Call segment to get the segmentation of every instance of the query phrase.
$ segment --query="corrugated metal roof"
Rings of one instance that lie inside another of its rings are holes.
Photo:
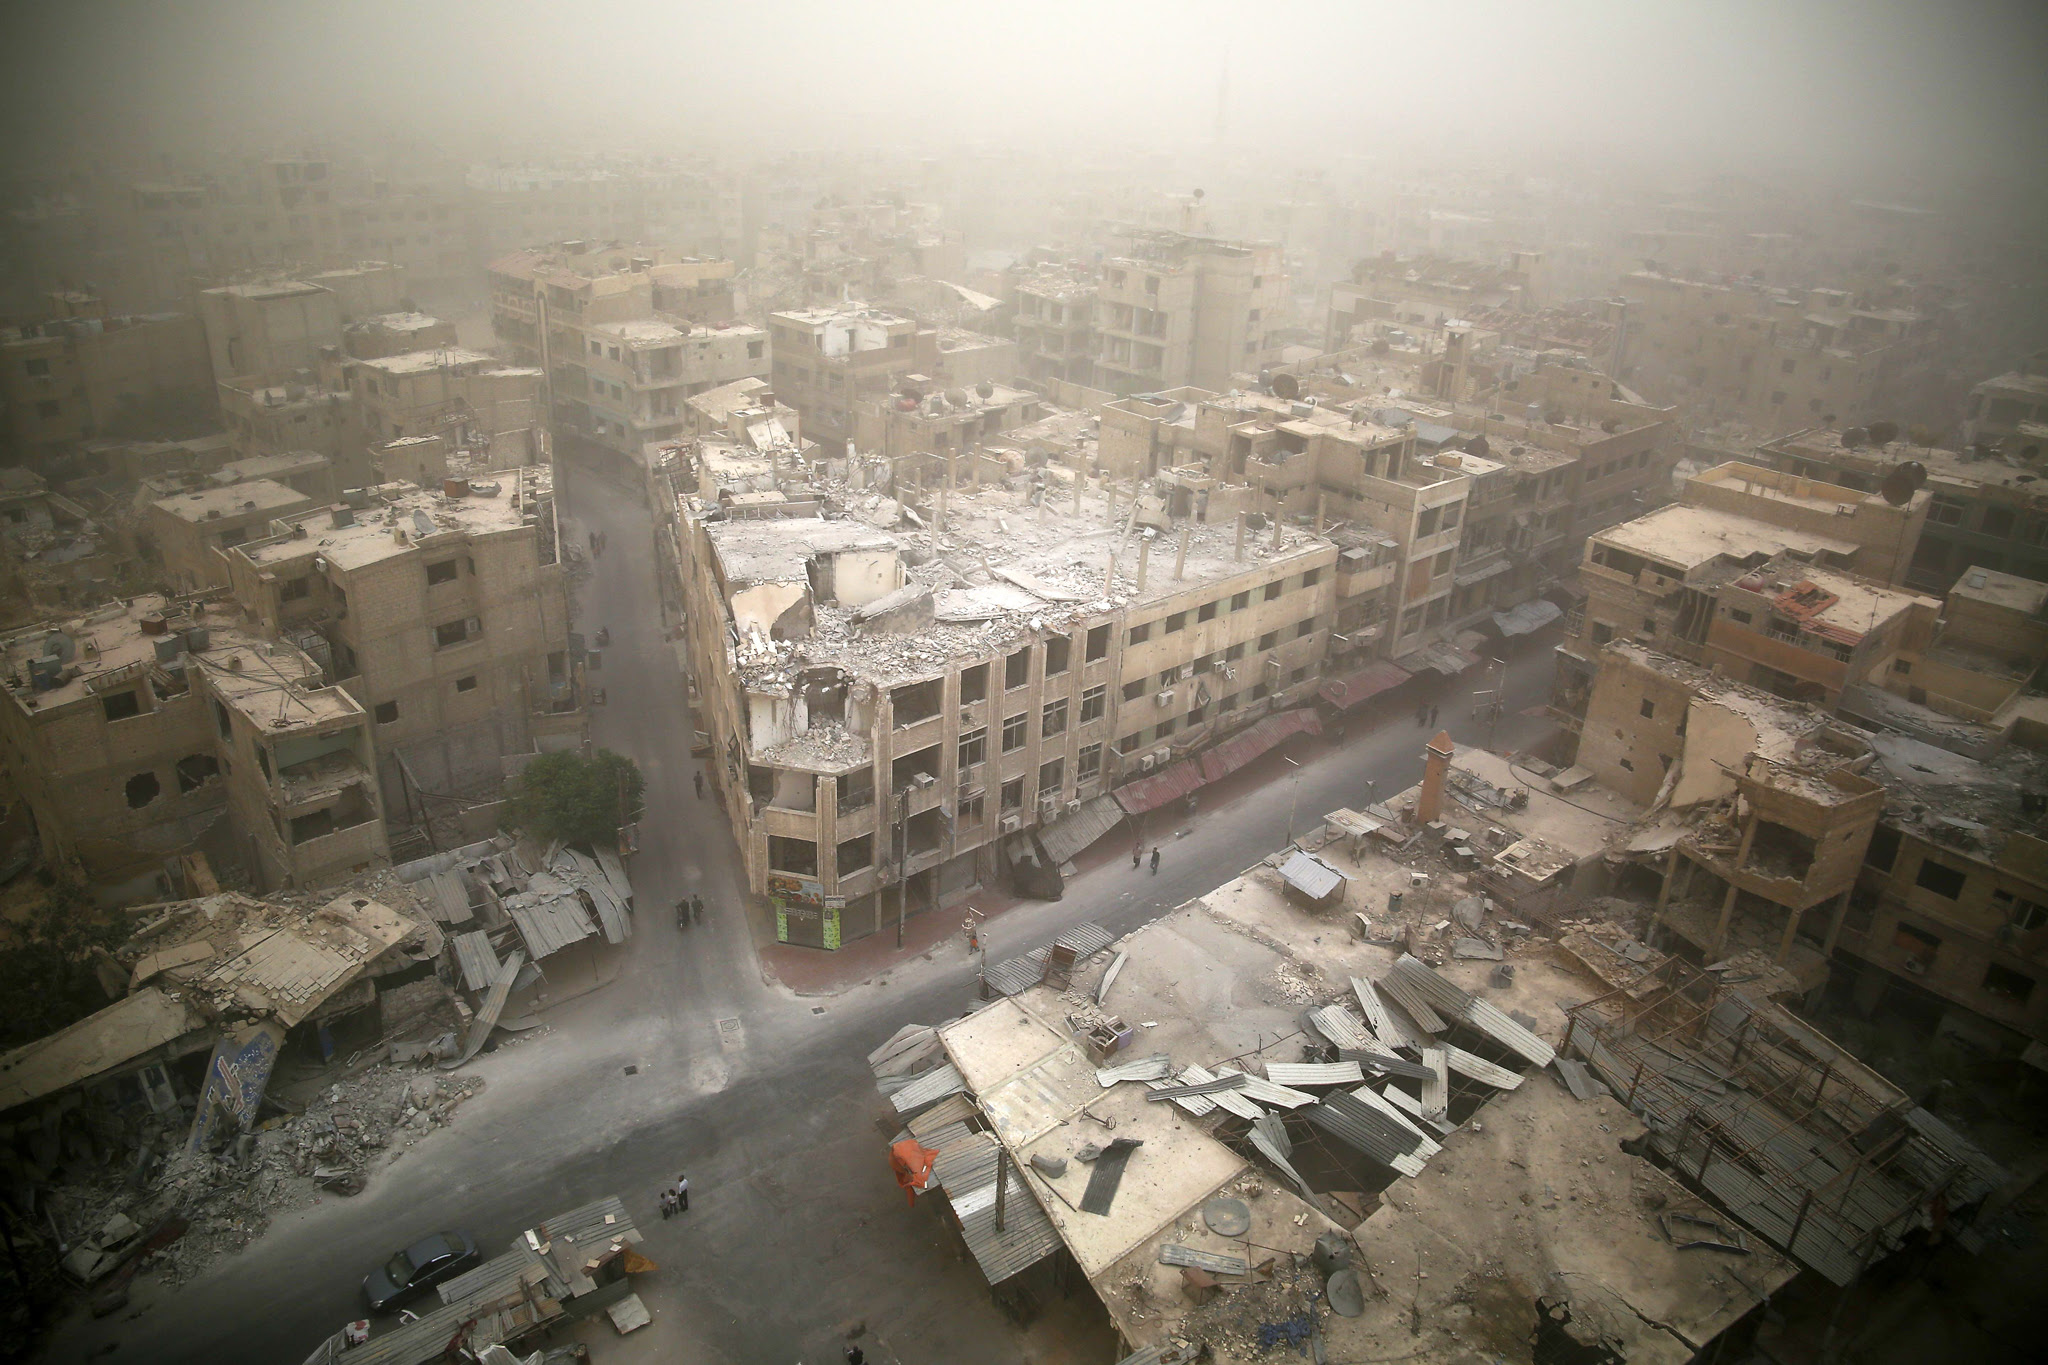
[[[1024,955],[1008,959],[984,970],[982,976],[986,983],[1006,996],[1019,994],[1042,981],[1049,945],[1039,947]],[[1054,944],[1073,949],[1076,965],[1112,942],[1111,935],[1099,925],[1085,922],[1068,928],[1055,938]]]
[[[1422,961],[1404,953],[1378,984],[1413,1014],[1410,997],[1431,1007],[1438,1013],[1478,1029],[1539,1067],[1550,1065],[1556,1051],[1534,1033],[1511,1020],[1495,1006],[1460,989]]]
[[[449,868],[432,871],[427,879],[433,893],[428,899],[428,909],[437,920],[446,923],[460,923],[472,917],[470,895],[466,880],[458,869]]]
[[[462,1052],[458,1058],[440,1063],[439,1070],[452,1070],[466,1063],[477,1054],[503,1011],[520,970],[526,960],[523,950],[514,949],[502,963],[469,1026]]]
[[[1967,1178],[1959,1178],[1950,1191],[1949,1202],[1953,1205],[1972,1203],[2005,1185],[2012,1177],[2010,1172],[1955,1129],[1925,1109],[1917,1106],[1902,1114],[1904,1121],[1942,1156],[1962,1161],[1967,1169]],[[1911,1157],[1918,1161],[1915,1144],[1909,1143],[1901,1158]],[[1924,1184],[1932,1185],[1942,1178],[1931,1170]]]
[[[1522,1084],[1522,1076],[1459,1048],[1445,1045],[1443,1049],[1449,1070],[1500,1089],[1511,1090]]]
[[[1116,789],[1111,795],[1129,815],[1143,814],[1198,790],[1205,782],[1200,765],[1195,760],[1184,760]]]
[[[1391,1096],[1398,1095],[1414,1104],[1413,1099],[1397,1088],[1393,1088],[1384,1096],[1374,1090],[1371,1084],[1365,1084],[1349,1092],[1353,1097],[1375,1109],[1418,1139],[1419,1144],[1414,1153],[1418,1159],[1426,1161],[1441,1151],[1442,1147],[1392,1101]]]
[[[1335,868],[1315,855],[1297,849],[1280,867],[1279,874],[1285,882],[1313,900],[1323,900],[1346,885],[1347,878]]]
[[[1291,1087],[1333,1085],[1356,1085],[1364,1083],[1364,1074],[1358,1062],[1318,1063],[1288,1064],[1269,1062],[1265,1064],[1267,1079],[1279,1085]]]
[[[597,933],[597,929],[580,897],[571,894],[542,898],[522,894],[508,899],[504,904],[532,958],[540,959]]]
[[[1080,810],[1038,830],[1038,839],[1051,863],[1056,865],[1067,861],[1105,836],[1126,818],[1124,810],[1111,795],[1102,795],[1084,802]]]
[[[907,1122],[908,1131],[921,1142],[930,1134],[949,1124],[966,1122],[977,1117],[979,1112],[964,1093],[947,1097]]]
[[[1284,1108],[1292,1109],[1315,1102],[1315,1095],[1246,1073],[1240,1092],[1245,1099]],[[1219,1065],[1218,1074],[1224,1074],[1236,1071],[1235,1067]]]
[[[1405,1012],[1421,1030],[1429,1034],[1443,1033],[1449,1025],[1434,1012],[1427,999],[1408,982],[1398,979],[1391,973],[1374,983],[1377,993]]]
[[[988,1283],[997,1285],[1057,1251],[1061,1245],[1059,1234],[1047,1217],[1023,1169],[1011,1163],[1005,1183],[1004,1228],[998,1233],[994,1226],[998,1159],[1003,1159],[1001,1146],[989,1134],[978,1134],[943,1151],[934,1162],[933,1172],[960,1223],[962,1235]]]
[[[1325,681],[1318,690],[1318,695],[1337,709],[1349,709],[1399,685],[1413,676],[1409,671],[1390,661],[1381,660],[1346,676]]]
[[[1338,1005],[1331,1005],[1311,1009],[1307,1014],[1309,1022],[1335,1047],[1368,1050],[1377,1045],[1377,1041],[1349,1011]]]
[[[1291,1146],[1286,1137],[1283,1121],[1272,1115],[1253,1123],[1249,1136],[1255,1148],[1293,1182],[1304,1198],[1313,1201],[1314,1194],[1290,1162]]]
[[[954,1065],[949,1062],[936,1067],[917,1078],[891,1096],[891,1101],[899,1114],[915,1114],[949,1096],[965,1092],[964,1078]]]
[[[1321,719],[1312,707],[1302,707],[1272,715],[1257,722],[1241,733],[1217,745],[1200,756],[1199,761],[1204,782],[1216,781],[1264,754],[1297,733],[1321,734]]]
[[[1353,976],[1350,980],[1355,995],[1359,1002],[1368,1026],[1384,1050],[1396,1048],[1409,1041],[1404,1031],[1396,1026],[1392,1016],[1371,982]]]
[[[1105,1090],[1123,1081],[1163,1080],[1171,1073],[1172,1065],[1169,1054],[1158,1053],[1142,1058],[1130,1060],[1112,1067],[1097,1068],[1096,1079]]]
[[[1504,612],[1493,613],[1491,619],[1504,636],[1514,637],[1531,633],[1556,620],[1562,615],[1561,609],[1554,603],[1542,598],[1537,598]]]
[[[1420,1143],[1414,1134],[1374,1107],[1348,1093],[1339,1092],[1299,1112],[1308,1121],[1370,1158],[1405,1175],[1414,1176],[1422,1173],[1423,1163],[1415,1154]]]
[[[487,930],[474,930],[453,935],[451,940],[456,954],[459,971],[467,988],[479,992],[487,990],[496,975],[500,959],[490,943]]]
[[[1448,1106],[1448,1058],[1441,1046],[1421,1049],[1421,1062],[1431,1069],[1432,1076],[1422,1084],[1422,1107],[1424,1115],[1431,1118],[1446,1118]]]

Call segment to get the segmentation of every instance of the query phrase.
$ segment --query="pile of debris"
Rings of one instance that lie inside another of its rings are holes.
[[[118,1268],[148,1231],[183,1221],[184,1232],[148,1257],[146,1267],[169,1286],[188,1282],[219,1257],[239,1250],[260,1236],[275,1215],[316,1202],[323,1194],[352,1195],[361,1191],[374,1173],[433,1129],[451,1123],[454,1111],[484,1088],[478,1077],[453,1078],[381,1062],[320,1091],[301,1112],[267,1121],[216,1156],[188,1149],[183,1128],[163,1123],[140,1137],[137,1160],[125,1170],[109,1165],[96,1178],[56,1185],[44,1197],[44,1212],[58,1236],[65,1267],[74,1279],[91,1287]],[[155,1154],[168,1148],[171,1154],[159,1164]]]

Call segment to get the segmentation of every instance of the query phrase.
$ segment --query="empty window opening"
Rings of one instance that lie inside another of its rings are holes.
[[[867,834],[839,843],[837,847],[836,867],[839,876],[845,877],[873,865],[873,835]]]
[[[1916,878],[1916,885],[1952,900],[1959,897],[1967,879],[1963,872],[1930,859],[1923,859]]]
[[[1005,658],[1005,690],[1025,686],[1029,679],[1030,650],[1026,648],[1013,653]]]
[[[112,721],[136,716],[141,712],[140,697],[138,690],[131,689],[123,692],[102,696],[101,701],[106,719]]]
[[[938,715],[943,702],[943,680],[934,678],[902,686],[892,689],[891,696],[895,727],[899,729],[911,726]]]
[[[1816,841],[1811,837],[1776,822],[1760,819],[1755,824],[1748,867],[1766,876],[1804,880],[1811,868],[1816,849]]]
[[[157,798],[161,790],[160,782],[154,772],[146,771],[133,775],[125,785],[126,802],[131,809],[144,807]]]
[[[1085,662],[1093,663],[1106,657],[1109,648],[1110,626],[1105,624],[1094,627],[1087,631],[1085,649]]]
[[[963,704],[985,700],[988,688],[989,666],[984,663],[962,670],[960,677],[960,698]]]
[[[1044,646],[1045,656],[1045,675],[1052,676],[1066,672],[1069,667],[1072,638],[1065,636],[1055,636],[1047,639]]]
[[[768,861],[770,869],[805,876],[817,876],[817,846],[814,841],[771,835],[768,842]]]
[[[180,792],[187,793],[196,790],[210,780],[219,775],[220,767],[214,756],[206,754],[194,754],[178,760],[174,768]]]

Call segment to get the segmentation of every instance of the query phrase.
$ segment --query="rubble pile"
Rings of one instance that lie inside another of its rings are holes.
[[[267,1121],[216,1156],[187,1150],[184,1129],[153,1119],[130,1134],[136,1161],[109,1163],[99,1179],[55,1185],[47,1199],[57,1221],[75,1244],[119,1218],[146,1232],[174,1216],[190,1223],[183,1235],[150,1258],[147,1268],[173,1287],[194,1278],[216,1259],[240,1250],[262,1234],[273,1217],[331,1194],[357,1194],[375,1171],[437,1127],[449,1125],[458,1107],[484,1089],[477,1077],[454,1078],[383,1062],[321,1090],[301,1112]],[[152,1173],[153,1154],[171,1152]],[[138,1185],[136,1171],[149,1172]]]

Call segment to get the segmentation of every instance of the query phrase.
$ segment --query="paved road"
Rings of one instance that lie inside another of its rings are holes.
[[[362,1196],[284,1215],[256,1245],[170,1295],[142,1287],[133,1310],[101,1323],[75,1321],[45,1348],[48,1360],[298,1362],[322,1336],[358,1312],[355,1286],[368,1266],[414,1235],[445,1225],[472,1228],[493,1248],[550,1211],[619,1192],[650,1234],[646,1250],[664,1269],[646,1287],[656,1326],[605,1347],[607,1361],[768,1362],[836,1359],[836,1337],[852,1322],[867,1324],[872,1360],[1008,1362],[1100,1358],[1101,1342],[1072,1334],[1061,1317],[1021,1334],[994,1310],[973,1268],[929,1210],[908,1211],[885,1166],[881,1112],[862,1055],[902,1022],[942,1020],[972,1005],[972,968],[953,940],[871,984],[827,1000],[799,999],[763,981],[738,901],[736,852],[715,806],[692,795],[689,722],[672,649],[662,640],[647,517],[633,494],[565,467],[567,513],[610,537],[584,596],[583,628],[612,627],[601,681],[610,698],[592,722],[597,742],[633,756],[648,776],[643,848],[631,868],[642,913],[615,982],[549,1012],[550,1030],[477,1060],[488,1087],[456,1120],[378,1176]],[[1343,746],[1305,744],[1293,774],[1199,810],[1183,839],[1158,830],[1166,857],[1156,878],[1115,859],[1077,878],[1059,903],[1025,903],[989,923],[991,958],[1026,950],[1070,924],[1091,919],[1121,934],[1238,873],[1324,810],[1395,792],[1418,777],[1423,733],[1408,712],[1353,722]],[[1527,743],[1545,727],[1515,712],[1541,702],[1549,685],[1548,651],[1534,647],[1511,659],[1499,746]],[[693,1212],[666,1224],[654,1214],[653,1190],[682,1169],[692,1177]],[[1467,712],[1469,681],[1441,690],[1442,722],[1463,742],[1486,738]],[[707,896],[707,924],[680,931],[662,908],[690,890]]]

